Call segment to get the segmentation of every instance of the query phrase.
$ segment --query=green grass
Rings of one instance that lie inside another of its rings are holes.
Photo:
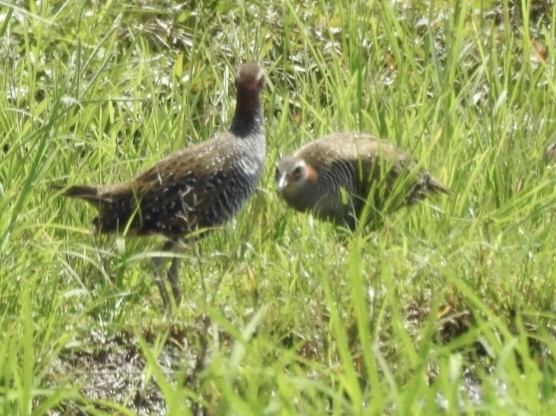
[[[422,2],[284,2],[271,0],[260,6],[216,1],[187,3],[146,0],[139,3],[60,1],[13,3],[0,0],[0,365],[0,414],[239,414],[244,415],[335,414],[552,414],[555,407],[556,285],[554,217],[556,169],[545,162],[544,150],[554,139],[556,108],[555,48],[556,7],[533,2]],[[114,183],[128,178],[169,153],[205,139],[228,126],[234,106],[233,74],[238,64],[253,59],[264,64],[269,84],[264,93],[268,150],[266,171],[255,196],[235,220],[188,251],[180,277],[187,297],[175,314],[164,316],[148,257],[160,247],[158,239],[93,238],[89,230],[94,211],[79,201],[63,199],[48,188],[53,183]],[[371,131],[408,151],[455,192],[389,216],[380,232],[360,231],[347,236],[331,225],[290,210],[274,193],[274,162],[304,143],[332,131]]]

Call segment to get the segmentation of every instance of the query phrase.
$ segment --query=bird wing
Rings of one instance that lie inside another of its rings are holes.
[[[217,220],[208,220],[209,212],[214,212],[215,205],[219,203],[223,190],[227,188],[232,178],[229,173],[233,160],[233,148],[226,145],[226,137],[221,136],[219,141],[206,142],[165,158],[154,166],[135,178],[133,184],[136,194],[141,196],[140,205],[141,217],[141,232],[147,232],[151,231],[174,234],[184,234],[199,228],[213,226]]]
[[[369,134],[361,133],[341,133],[325,137],[309,144],[300,150],[304,157],[313,159],[309,162],[321,168],[319,174],[324,175],[335,170],[352,171],[352,191],[354,195],[371,197],[377,209],[386,202],[398,205],[397,199],[402,199],[406,188],[410,186],[413,177],[412,170],[416,164],[407,153],[396,147]],[[404,180],[400,182],[400,177],[404,177]],[[394,200],[390,199],[395,195],[397,196]]]
[[[381,165],[389,165],[396,170],[398,170],[407,165],[412,163],[410,156],[390,143],[380,140],[370,134],[360,133],[341,133],[324,137],[314,142],[310,143],[299,150],[300,156],[311,162],[314,166],[329,167],[335,162],[340,161],[357,164],[361,165],[365,170],[376,164],[375,162],[379,161]]]
[[[219,141],[211,140],[168,156],[130,181],[114,185],[106,189],[105,200],[111,203],[101,206],[100,220],[103,229],[113,229],[117,221],[125,223],[132,217],[131,229],[140,234],[156,233],[182,235],[199,227],[199,210],[210,204],[211,192],[216,186],[225,185],[225,172],[228,162],[227,158],[218,156],[218,147],[223,145],[225,138],[221,136]]]
[[[426,170],[419,168],[417,162],[406,152],[389,143],[378,139],[371,135],[363,133],[346,133],[339,135],[343,145],[339,149],[345,159],[350,161],[360,173],[358,177],[367,179],[360,182],[358,192],[367,195],[373,187],[379,191],[379,198],[374,201],[384,201],[386,196],[394,206],[406,204],[410,205],[432,193],[441,193],[450,194],[449,188],[431,176]]]

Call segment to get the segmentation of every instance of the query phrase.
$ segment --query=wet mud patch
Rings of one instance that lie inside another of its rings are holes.
[[[151,328],[138,333],[124,331],[108,335],[94,330],[82,339],[63,349],[51,365],[51,370],[47,378],[49,386],[56,387],[65,386],[69,389],[74,388],[79,392],[78,397],[63,401],[56,409],[47,414],[52,415],[84,415],[103,411],[110,414],[164,415],[168,413],[165,399],[148,364],[139,342],[138,338],[142,338],[151,352],[161,351],[155,355],[158,366],[170,383],[184,383],[194,389],[199,374],[204,367],[206,355],[206,328],[202,322],[194,328],[179,326],[164,329],[169,333],[165,339],[160,337],[161,331]]]

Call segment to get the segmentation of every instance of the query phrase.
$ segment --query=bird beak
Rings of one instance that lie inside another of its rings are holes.
[[[277,192],[279,193],[283,193],[284,190],[288,184],[287,178],[285,173],[280,176],[280,177],[277,184]]]

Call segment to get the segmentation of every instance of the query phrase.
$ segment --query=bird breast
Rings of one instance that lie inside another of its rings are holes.
[[[246,175],[258,178],[262,173],[262,171],[266,149],[264,135],[260,135],[261,137],[256,140],[245,140],[239,145],[243,148],[241,152],[247,156],[237,158],[239,169]]]

